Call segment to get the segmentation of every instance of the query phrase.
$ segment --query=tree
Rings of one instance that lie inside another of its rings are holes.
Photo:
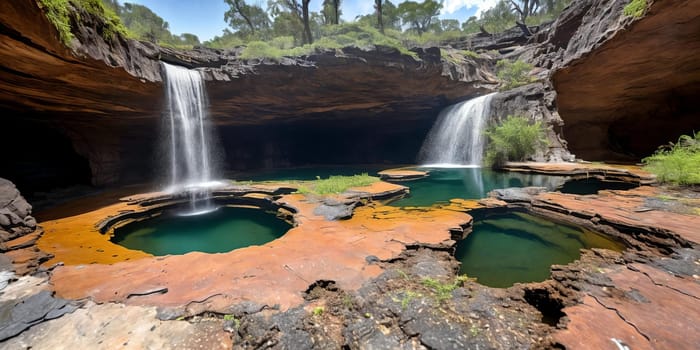
[[[170,32],[168,23],[145,6],[131,3],[125,3],[119,13],[122,21],[129,31],[133,33],[138,38],[153,42],[166,41],[171,39],[172,35]]]
[[[460,24],[458,20],[454,19],[445,19],[439,21],[440,29],[442,31],[459,31],[460,29]]]
[[[539,9],[540,5],[540,0],[510,0],[510,4],[512,5],[512,9],[519,17],[521,22],[524,23],[527,17],[536,14]]]
[[[240,32],[247,32],[243,29],[247,27],[249,32],[252,36],[258,31],[267,30],[270,26],[270,21],[265,11],[257,5],[247,5],[244,0],[224,0],[231,8],[224,14],[224,18],[229,24],[231,28]]]
[[[428,30],[433,22],[437,17],[442,7],[442,3],[432,0],[424,0],[421,4],[413,1],[407,1],[399,4],[398,8],[399,14],[404,24],[408,25],[420,35]]]
[[[268,6],[270,11],[276,18],[286,12],[287,12],[300,23],[303,28],[302,35],[302,42],[305,44],[309,44],[313,43],[309,20],[310,18],[308,9],[310,0],[302,0],[301,4],[296,0],[268,0]]]
[[[383,15],[382,6],[382,0],[375,0],[375,9],[377,16],[377,21],[378,27],[381,33],[384,34],[384,27],[382,15]]]
[[[339,24],[340,15],[342,13],[340,9],[341,0],[324,0],[323,3],[321,12],[323,16],[325,24]]]
[[[506,0],[501,0],[492,8],[483,12],[480,21],[483,28],[487,31],[493,33],[504,31],[514,26],[517,19]]]

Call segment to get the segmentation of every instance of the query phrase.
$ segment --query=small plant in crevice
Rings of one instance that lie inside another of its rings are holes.
[[[529,84],[536,80],[528,74],[534,67],[530,64],[520,60],[513,61],[505,59],[498,61],[496,66],[498,78],[502,81],[501,91],[509,90],[521,86]]]
[[[395,297],[392,297],[392,301],[400,303],[401,307],[401,308],[405,310],[412,301],[418,298],[422,298],[424,296],[420,293],[415,291],[409,290],[404,290],[398,293],[397,293]]]
[[[325,310],[326,309],[322,306],[316,306],[312,311],[312,315],[315,316],[321,316],[324,314]]]
[[[687,135],[681,135],[676,143],[661,147],[652,155],[643,159],[644,169],[656,175],[659,182],[677,185],[695,185],[700,184],[700,131],[691,136]]]
[[[624,15],[629,17],[638,18],[642,17],[647,7],[647,0],[632,0],[624,7],[623,11]]]
[[[464,286],[462,285],[471,279],[466,275],[460,275],[455,278],[452,282],[442,282],[435,279],[429,278],[425,278],[422,280],[422,284],[433,291],[437,303],[441,303],[446,300],[452,298],[452,292],[458,288]]]
[[[485,160],[486,164],[495,167],[500,167],[508,161],[523,161],[528,157],[533,155],[539,150],[543,150],[548,144],[546,132],[541,121],[530,123],[527,118],[519,116],[509,116],[498,125],[490,128],[485,133],[489,138],[487,147]]]

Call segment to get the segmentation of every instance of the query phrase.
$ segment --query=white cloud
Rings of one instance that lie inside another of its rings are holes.
[[[443,5],[442,14],[451,14],[460,10],[461,8],[466,7],[466,8],[477,7],[477,11],[476,16],[480,16],[482,12],[491,8],[495,6],[498,0],[445,0]]]

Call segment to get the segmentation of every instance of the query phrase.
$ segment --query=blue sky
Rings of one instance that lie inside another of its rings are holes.
[[[229,6],[222,0],[203,0],[193,1],[171,0],[127,0],[122,2],[130,2],[145,5],[169,23],[171,32],[175,34],[180,34],[185,32],[197,35],[202,42],[222,33],[228,26],[223,17]],[[444,0],[444,6],[440,17],[457,19],[461,22],[474,15],[493,6],[498,0]],[[343,0],[341,7],[343,12],[342,19],[350,22],[358,15],[373,13],[374,0]],[[318,11],[321,6],[322,0],[312,0],[310,6],[313,11]],[[247,0],[251,4],[259,3],[266,7],[266,0]],[[405,0],[393,0],[395,5]]]

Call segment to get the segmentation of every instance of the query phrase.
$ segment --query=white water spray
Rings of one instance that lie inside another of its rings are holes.
[[[453,167],[458,166],[480,166],[483,158],[485,136],[483,134],[490,111],[490,104],[492,97],[497,93],[493,93],[450,106],[442,111],[423,144],[418,157],[419,163],[431,166]]]
[[[207,98],[202,77],[197,71],[162,63],[165,78],[170,134],[170,185],[167,192],[184,192],[190,195],[191,212],[187,214],[208,212],[214,209],[209,202],[211,188],[219,183],[212,181],[211,156],[209,142],[209,133],[207,120]]]

